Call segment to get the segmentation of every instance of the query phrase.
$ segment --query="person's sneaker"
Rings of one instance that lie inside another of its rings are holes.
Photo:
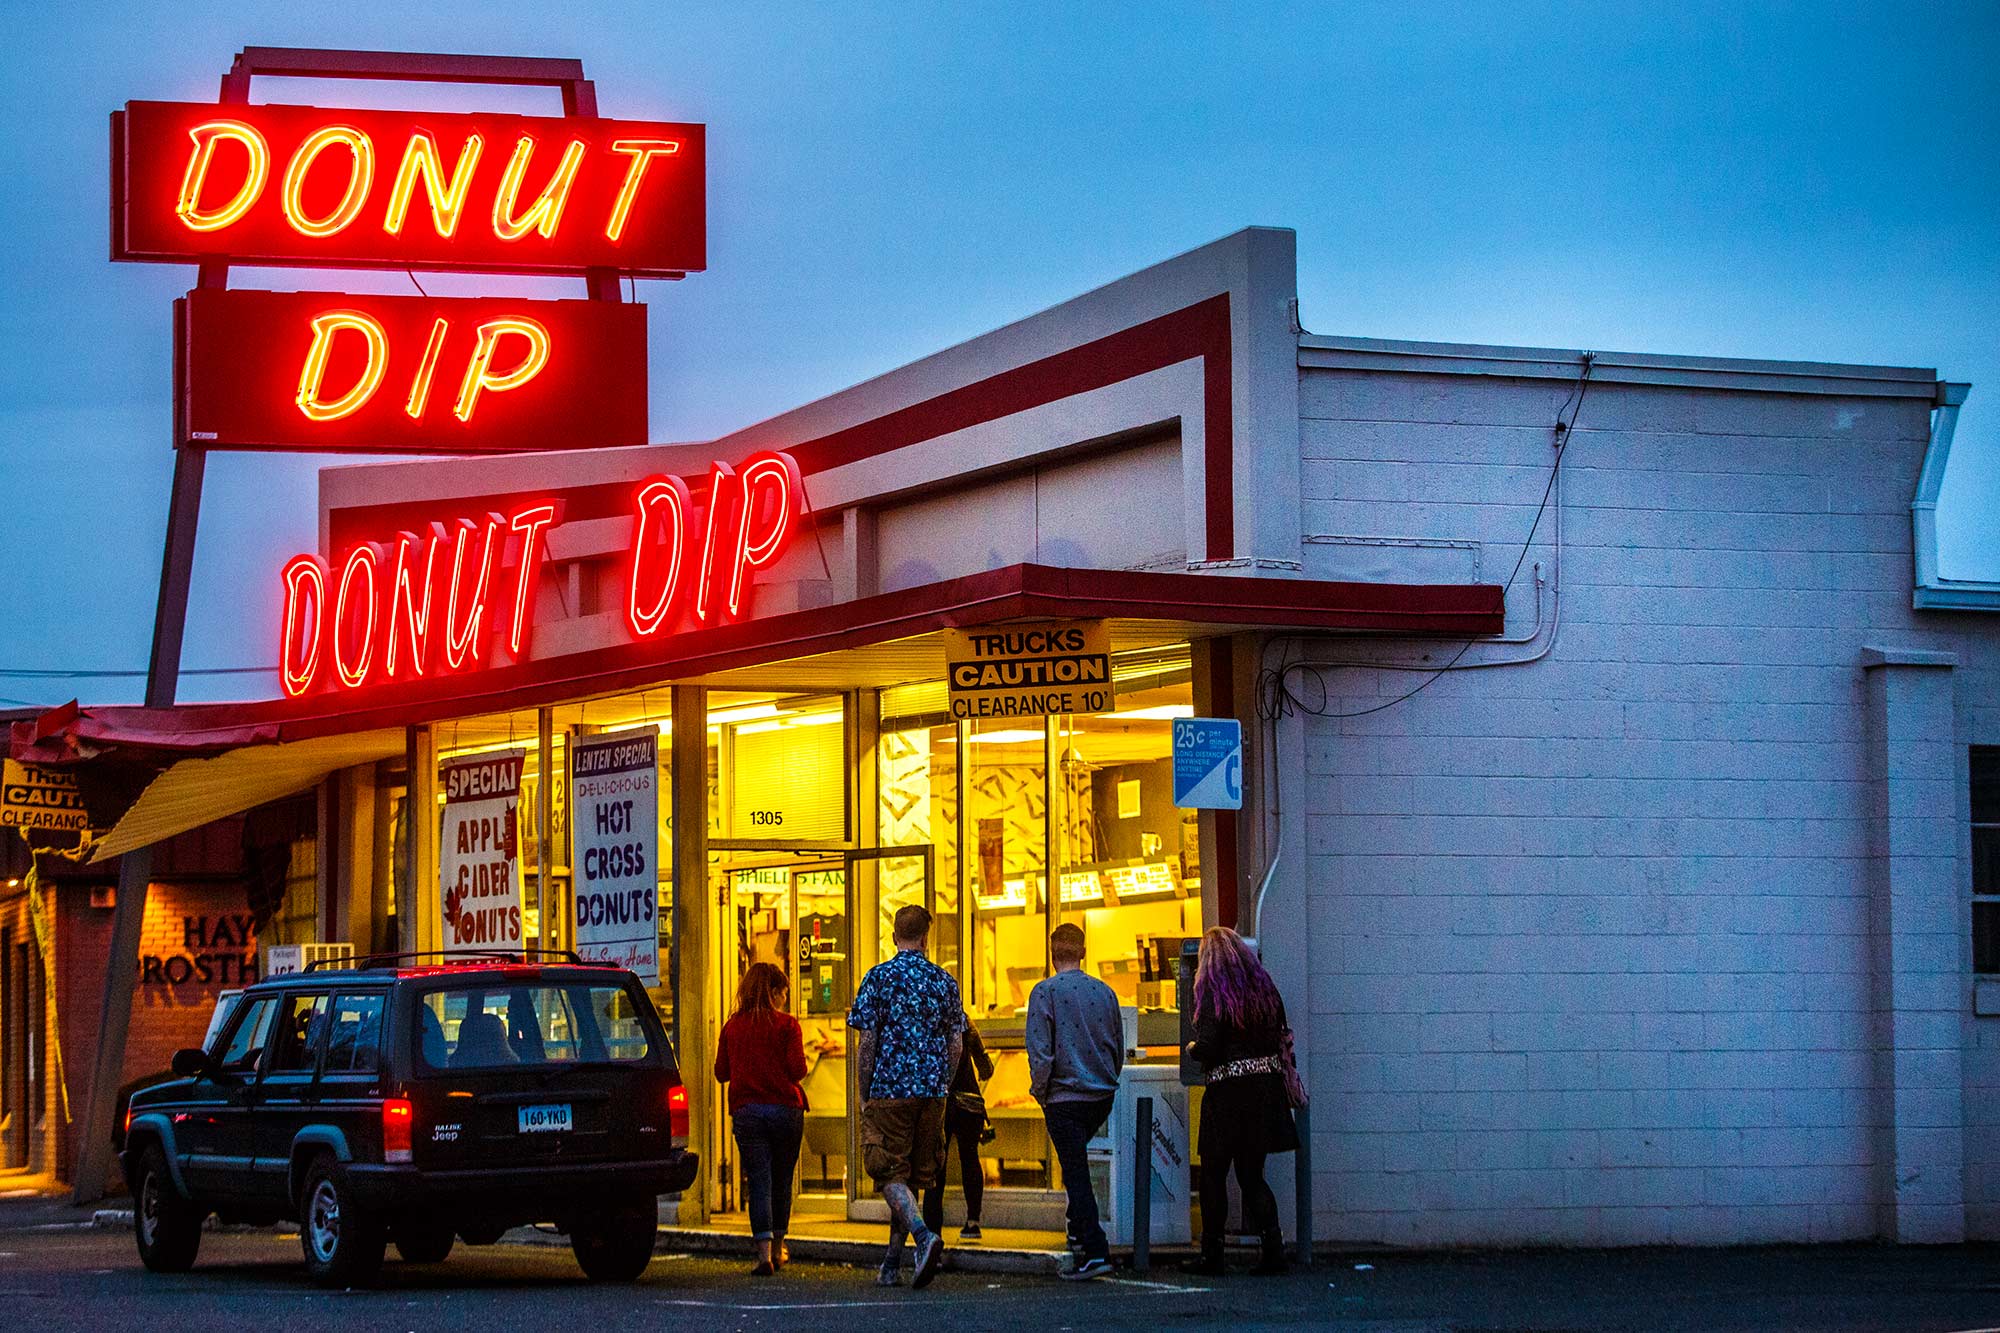
[[[975,1241],[981,1239],[983,1234],[980,1225],[977,1220],[968,1220],[960,1229],[960,1240],[965,1241]]]
[[[900,1266],[900,1261],[884,1260],[879,1267],[876,1281],[878,1286],[887,1287],[892,1287],[901,1285]]]
[[[915,1290],[928,1286],[935,1276],[941,1264],[944,1248],[942,1237],[934,1233],[927,1232],[917,1243],[915,1253],[915,1269],[911,1285]]]
[[[1110,1259],[1103,1257],[1094,1257],[1083,1260],[1070,1269],[1059,1274],[1064,1280],[1077,1281],[1091,1280],[1108,1276],[1115,1271]]]

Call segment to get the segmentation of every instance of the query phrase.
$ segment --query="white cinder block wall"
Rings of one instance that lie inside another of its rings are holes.
[[[1323,1237],[1411,1244],[1736,1242],[1896,1237],[2000,1235],[2000,1022],[1972,1017],[1964,744],[2000,742],[2000,628],[1989,616],[1912,612],[1910,503],[1928,432],[1931,376],[1892,371],[1856,384],[1743,370],[1686,375],[1680,388],[1598,380],[1589,388],[1564,465],[1559,634],[1545,661],[1444,675],[1408,701],[1362,716],[1304,724],[1317,1228]],[[1300,386],[1305,573],[1338,578],[1362,563],[1507,579],[1547,486],[1556,414],[1576,387],[1570,380],[1437,372],[1478,364],[1413,349],[1401,359],[1309,349]],[[1957,784],[1890,838],[1886,815],[1910,794],[1872,761],[1897,747],[1870,718],[1869,646],[1953,653],[1957,665],[1881,666],[1893,694],[1910,671],[1958,732],[1921,762],[1956,766]],[[1293,692],[1333,713],[1360,713],[1405,692],[1426,676],[1361,664],[1290,676]],[[1915,884],[1894,920],[1873,908],[1890,867],[1929,864],[1912,836],[1953,838],[1943,886]],[[1358,641],[1293,648],[1323,661],[1443,661],[1458,643]],[[1535,629],[1534,563],[1556,576],[1553,502],[1508,601],[1510,634]],[[1473,646],[1463,661],[1529,656],[1547,642]]]

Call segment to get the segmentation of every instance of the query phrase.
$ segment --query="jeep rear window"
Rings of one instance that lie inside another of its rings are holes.
[[[577,982],[568,984],[463,986],[430,990],[420,996],[416,1039],[420,1064],[431,1070],[486,1069],[556,1064],[641,1061],[651,1055],[651,1044],[632,997],[621,985]]]

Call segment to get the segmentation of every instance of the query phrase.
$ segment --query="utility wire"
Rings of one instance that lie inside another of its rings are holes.
[[[21,679],[137,678],[147,676],[150,672],[140,669],[56,669],[0,668],[0,678]],[[184,676],[228,675],[267,673],[276,672],[279,668],[275,664],[266,666],[246,666],[215,668],[183,668],[178,674]]]
[[[1437,667],[1413,688],[1391,699],[1353,712],[1326,713],[1327,689],[1320,668],[1301,659],[1285,662],[1261,675],[1258,693],[1259,714],[1270,720],[1296,711],[1331,719],[1357,718],[1379,712],[1411,699],[1454,669],[1477,640],[1466,640],[1450,660]],[[1563,458],[1588,391],[1595,353],[1584,352],[1579,375],[1557,413],[1555,455],[1544,490],[1520,552],[1503,589],[1503,599],[1515,583],[1532,547],[1561,471]],[[1318,706],[1311,706],[1295,692],[1287,680],[1293,671],[1306,671],[1319,689]],[[1353,663],[1358,667],[1381,664]]]

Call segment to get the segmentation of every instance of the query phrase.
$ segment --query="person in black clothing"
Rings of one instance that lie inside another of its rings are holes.
[[[963,1052],[952,1082],[945,1120],[946,1162],[935,1185],[923,1191],[922,1211],[925,1224],[935,1233],[942,1234],[944,1189],[952,1143],[957,1144],[967,1218],[960,1231],[960,1240],[979,1240],[982,1234],[980,1224],[984,1184],[978,1149],[987,1132],[987,1114],[981,1083],[994,1075],[994,1065],[970,1019],[965,1025]]]
[[[1227,1178],[1233,1165],[1242,1199],[1245,1228],[1258,1232],[1263,1254],[1252,1272],[1261,1275],[1283,1273],[1286,1264],[1275,1199],[1262,1174],[1266,1155],[1295,1151],[1299,1145],[1285,1075],[1285,1046],[1289,1030],[1279,990],[1250,947],[1234,930],[1219,926],[1208,929],[1201,942],[1193,994],[1194,1039],[1187,1049],[1205,1073],[1198,1146],[1202,1230],[1200,1258],[1183,1264],[1183,1270],[1213,1277],[1224,1273],[1223,1235],[1228,1207]]]

